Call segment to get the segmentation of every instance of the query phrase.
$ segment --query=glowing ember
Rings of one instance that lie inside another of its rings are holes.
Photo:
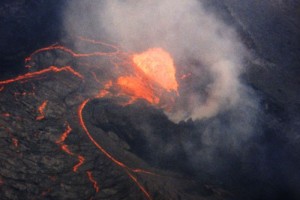
[[[100,190],[97,182],[94,178],[91,171],[87,171],[87,174],[89,179],[93,184],[93,186],[96,192],[98,193],[99,191]]]
[[[73,171],[76,172],[77,172],[78,168],[84,163],[85,159],[83,156],[79,155],[78,156],[78,164],[77,164],[73,167]]]
[[[118,78],[117,83],[122,89],[122,91],[132,97],[134,100],[138,98],[142,98],[153,104],[158,104],[159,102],[159,98],[156,96],[155,95],[153,90],[147,82],[141,80],[137,77],[131,76],[124,76],[126,77],[122,77]]]
[[[72,130],[69,124],[67,122],[67,128],[63,133],[60,138],[55,142],[60,145],[62,150],[68,154],[70,155],[74,155],[74,153],[69,150],[68,145],[64,144],[64,142]]]
[[[84,53],[76,53],[70,49],[63,46],[55,45],[52,46],[39,49],[31,54],[31,55],[24,60],[27,62],[29,62],[32,58],[33,56],[37,54],[45,51],[56,50],[60,50],[66,52],[70,54],[74,57],[90,57],[95,56],[93,57],[100,56],[111,56],[116,54],[117,52],[108,53],[102,52]]]
[[[168,91],[172,90],[177,91],[178,85],[175,75],[176,75],[176,71],[175,69],[174,62],[170,54],[164,50],[160,48],[152,48],[140,54],[134,54],[133,57],[133,61],[136,66],[141,70],[151,79],[157,83],[162,87]]]
[[[60,137],[56,142],[56,144],[60,145],[61,149],[68,154],[72,156],[75,156],[76,154],[73,153],[68,147],[68,145],[64,144],[64,142],[67,138],[71,132],[72,130],[72,129],[68,123],[66,122],[67,127],[65,131],[64,131]],[[73,172],[77,172],[78,168],[84,163],[85,159],[82,155],[78,155],[77,154],[78,162],[73,168]]]
[[[12,115],[9,113],[3,113],[2,116],[5,117],[10,117]]]
[[[59,140],[56,141],[57,144],[63,143],[66,139],[72,130],[69,124],[67,122],[67,127],[65,131],[61,136],[59,139]]]
[[[69,146],[65,144],[61,144],[61,149],[65,152],[70,155],[74,155],[73,151],[72,153],[71,150],[67,147]]]
[[[112,81],[108,81],[105,85],[104,83],[104,89],[100,90],[98,94],[97,93],[96,98],[101,98],[111,93],[107,90],[111,88],[113,84]]]
[[[38,112],[39,110],[40,115],[36,117],[36,120],[41,120],[45,118],[45,114],[44,111],[47,105],[48,101],[47,100],[45,101],[38,107]]]
[[[138,173],[142,173],[151,175],[156,176],[161,176],[152,172],[140,169],[131,169],[132,172]]]
[[[16,147],[18,147],[19,143],[18,139],[14,138],[12,138],[13,145]]]
[[[141,185],[137,179],[137,178],[127,171],[126,171],[128,175],[136,184],[144,194],[145,196],[148,200],[152,200],[151,196],[150,195],[146,189]]]

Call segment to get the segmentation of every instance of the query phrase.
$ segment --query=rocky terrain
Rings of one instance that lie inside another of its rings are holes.
[[[185,191],[197,184],[186,176],[161,170],[153,165],[147,164],[143,158],[151,153],[144,152],[147,148],[142,146],[137,148],[134,144],[137,139],[133,127],[127,127],[128,131],[118,132],[124,122],[123,117],[117,118],[109,116],[118,113],[111,99],[105,99],[101,101],[93,100],[82,112],[83,119],[87,121],[86,125],[96,141],[114,157],[130,168],[135,169],[131,171],[115,163],[95,147],[80,125],[80,118],[77,114],[81,103],[85,98],[92,97],[96,89],[87,86],[96,84],[94,79],[84,79],[61,65],[62,72],[51,71],[32,78],[26,78],[7,84],[2,83],[1,102],[1,199],[143,199],[147,198],[138,184],[146,188],[153,199],[197,199],[198,194],[190,194]],[[61,52],[55,52],[56,58],[48,54],[48,59],[43,59],[45,55],[38,55],[43,58],[39,61],[39,67],[44,62],[68,65],[71,59],[63,53],[63,59],[58,59]],[[203,187],[203,195],[210,199],[218,199],[221,194],[215,193],[212,189]],[[143,104],[142,109],[149,110],[149,117],[157,115],[167,121],[166,117],[161,113]],[[84,77],[90,75],[79,69],[78,72]],[[32,66],[31,73],[42,70]],[[127,109],[141,109],[133,105]],[[139,172],[139,169],[150,172]],[[136,185],[135,178],[140,182]],[[124,139],[131,137],[131,141]],[[31,63],[37,62],[34,58]],[[75,64],[74,70],[78,70]],[[44,63],[45,67],[50,64]]]

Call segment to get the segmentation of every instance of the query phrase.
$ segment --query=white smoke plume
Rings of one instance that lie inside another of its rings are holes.
[[[240,92],[241,86],[239,80],[239,76],[242,69],[242,61],[245,51],[233,29],[225,25],[212,14],[204,10],[200,2],[195,0],[184,1],[178,0],[129,0],[125,1],[115,0],[99,2],[94,1],[88,4],[81,3],[81,6],[86,7],[86,14],[76,13],[79,24],[70,23],[66,23],[74,33],[86,34],[87,30],[90,30],[89,35],[93,35],[92,31],[94,28],[94,35],[98,32],[105,32],[108,36],[110,41],[114,41],[125,49],[138,52],[154,47],[160,47],[165,49],[171,53],[176,63],[177,73],[178,80],[182,73],[191,73],[193,78],[180,86],[180,95],[172,112],[167,114],[174,121],[186,120],[190,118],[194,120],[212,117],[225,110],[229,109],[237,103],[240,99]],[[90,15],[92,21],[84,20],[81,15]],[[86,29],[82,24],[83,21],[91,27]],[[74,20],[74,10],[71,18]],[[73,8],[78,7],[77,3]]]
[[[171,52],[177,62],[177,72],[181,73],[184,71],[192,74],[194,81],[185,86],[190,89],[180,88],[180,96],[173,112],[168,114],[174,121],[186,120],[191,117],[193,120],[207,118],[217,115],[221,111],[228,109],[236,104],[240,97],[240,89],[239,76],[241,69],[243,55],[245,52],[237,37],[232,29],[226,26],[211,13],[206,12],[198,1],[194,0],[187,1],[175,0],[163,0],[155,1],[143,0],[141,1],[106,1],[103,12],[100,16],[106,30],[118,43],[127,48],[136,50],[154,47],[162,47]],[[184,64],[191,60],[199,65],[192,67]]]
[[[165,114],[174,122],[187,121],[179,124],[190,128],[181,135],[180,141],[190,162],[186,164],[197,170],[207,171],[222,176],[228,175],[228,181],[237,176],[237,171],[242,170],[250,177],[263,177],[267,179],[271,170],[279,162],[269,162],[263,155],[272,155],[270,160],[274,160],[273,148],[277,145],[270,140],[267,147],[262,144],[260,137],[263,133],[265,125],[272,126],[278,122],[274,119],[264,122],[266,117],[264,111],[259,105],[257,91],[254,91],[243,82],[241,75],[245,72],[244,59],[248,53],[235,29],[229,26],[215,15],[227,11],[214,10],[215,14],[205,6],[204,1],[212,3],[211,0],[86,0],[73,0],[68,5],[68,9],[65,14],[65,25],[68,35],[82,35],[91,38],[114,42],[130,52],[142,52],[150,48],[161,47],[170,53],[174,59],[176,67],[176,76],[179,83],[179,95],[172,111]],[[262,10],[267,11],[261,3],[247,3],[243,1],[226,1],[247,13],[251,20],[255,19],[255,33],[267,35],[272,26],[261,31],[257,31],[256,23],[261,22],[260,17],[251,17],[258,6]],[[277,20],[278,15],[274,15],[273,8],[271,14],[261,14],[266,18],[270,17],[270,24]],[[295,170],[290,170],[287,166],[286,174],[292,173],[293,178]],[[75,46],[84,51],[86,47],[82,47],[74,41]],[[283,172],[274,169],[274,174],[280,174]],[[271,130],[277,133],[279,125]],[[150,126],[145,128],[148,132],[152,134]],[[189,76],[184,79],[180,78],[185,74]],[[244,175],[240,177],[244,179]]]

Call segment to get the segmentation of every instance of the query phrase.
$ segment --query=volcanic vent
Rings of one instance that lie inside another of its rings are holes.
[[[203,194],[189,194],[184,191],[196,183],[169,170],[177,170],[176,159],[181,158],[184,162],[184,153],[171,151],[168,153],[165,149],[169,143],[176,143],[180,152],[180,142],[176,141],[177,134],[168,134],[157,128],[155,137],[135,124],[125,126],[132,120],[143,122],[130,113],[135,112],[139,113],[138,118],[143,118],[142,110],[147,113],[149,119],[157,118],[166,122],[171,133],[180,127],[168,120],[164,114],[155,108],[169,109],[178,94],[174,63],[169,53],[160,48],[153,48],[140,53],[132,54],[122,51],[119,47],[101,42],[79,37],[81,42],[96,46],[100,51],[85,53],[78,53],[64,46],[54,45],[40,49],[32,53],[26,60],[27,73],[7,80],[0,81],[1,93],[1,113],[0,126],[2,141],[0,178],[1,182],[1,196],[7,199],[197,199]],[[151,143],[148,137],[165,142]],[[153,146],[153,144],[165,144],[162,146]],[[166,160],[171,154],[174,158]],[[158,70],[165,64],[164,70]],[[214,197],[214,193],[210,193],[210,198]]]

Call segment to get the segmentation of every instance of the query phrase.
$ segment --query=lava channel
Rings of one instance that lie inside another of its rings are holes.
[[[58,45],[54,45],[37,50],[24,60],[27,62],[31,61],[35,55],[46,51],[59,50],[67,53],[75,58],[101,56],[105,56],[111,58],[115,56],[122,61],[117,65],[112,59],[111,62],[118,68],[130,65],[132,74],[121,75],[114,80],[109,80],[104,89],[98,95],[89,97],[81,103],[78,108],[78,115],[79,123],[85,133],[93,144],[110,160],[125,171],[128,176],[138,187],[147,199],[152,200],[151,196],[144,186],[138,181],[137,177],[132,174],[141,173],[155,175],[154,173],[139,169],[134,169],[129,167],[125,164],[114,157],[108,152],[93,138],[88,129],[83,118],[83,110],[90,100],[96,98],[101,98],[110,93],[109,88],[115,86],[119,88],[121,92],[132,99],[128,103],[132,103],[137,99],[143,99],[156,106],[160,103],[162,93],[175,91],[177,94],[178,84],[176,80],[176,71],[173,60],[170,54],[161,48],[153,48],[141,53],[130,54],[121,51],[119,47],[102,42],[80,37],[80,40],[96,45],[103,45],[114,50],[110,52],[77,53],[66,47]],[[63,71],[67,71],[79,78],[84,80],[84,77],[70,66],[61,67],[51,66],[50,67],[34,72],[24,74],[11,79],[0,81],[0,91],[3,91],[5,85],[16,82],[24,81],[28,81],[41,75],[53,72],[55,73]],[[61,148],[66,153],[73,156],[75,155],[64,142],[72,130],[68,123],[67,128],[56,142]],[[40,114],[36,119],[39,120],[44,119],[45,115],[44,111],[48,101],[46,100],[39,106],[38,110]],[[86,172],[89,179],[93,184],[95,191],[99,192],[99,187],[90,170]],[[72,168],[75,173],[84,162],[85,158],[81,155],[76,155],[78,159],[78,163]],[[95,73],[91,73],[96,82],[100,83]],[[116,97],[121,94],[117,93]]]
[[[90,100],[91,99],[86,99],[86,100],[82,102],[78,109],[78,117],[82,128],[85,132],[94,145],[108,158],[117,165],[124,169],[125,171],[128,175],[136,184],[144,194],[145,196],[148,200],[152,200],[152,199],[149,193],[145,188],[145,187],[141,185],[135,176],[130,173],[130,171],[133,172],[140,172],[136,169],[134,170],[130,168],[122,162],[113,157],[110,153],[109,153],[93,138],[88,129],[84,121],[82,112],[85,107]],[[143,170],[139,171],[142,172],[143,172]]]

